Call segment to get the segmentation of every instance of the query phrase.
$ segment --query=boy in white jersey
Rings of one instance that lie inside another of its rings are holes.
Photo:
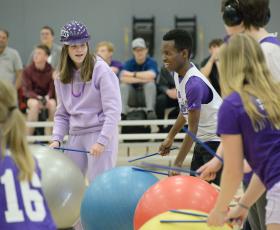
[[[217,112],[222,102],[221,98],[207,79],[190,61],[192,46],[192,40],[190,34],[186,31],[178,29],[173,29],[163,36],[162,51],[164,66],[170,71],[174,71],[174,79],[176,87],[178,101],[180,108],[180,112],[175,123],[168,134],[167,138],[162,143],[159,149],[160,155],[165,155],[169,153],[172,144],[176,135],[182,128],[188,120],[188,127],[189,131],[196,135],[211,148],[215,151],[219,145],[220,141],[216,134],[217,116]],[[202,165],[210,160],[213,156],[209,153],[200,145],[196,144],[194,149],[194,153],[191,165],[191,170],[196,170]],[[193,142],[192,138],[188,135],[186,135],[173,166],[181,167],[188,153],[191,149]],[[219,184],[219,177],[217,177],[214,182]]]

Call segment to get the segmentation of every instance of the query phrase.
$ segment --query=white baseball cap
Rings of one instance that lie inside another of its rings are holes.
[[[144,39],[142,38],[137,38],[133,40],[132,43],[132,49],[137,48],[146,48],[146,44]]]

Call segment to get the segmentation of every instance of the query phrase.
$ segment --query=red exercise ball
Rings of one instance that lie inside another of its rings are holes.
[[[155,216],[159,214],[167,211],[173,209],[190,209],[204,212],[209,213],[215,205],[216,200],[218,196],[218,192],[213,186],[206,182],[196,177],[188,176],[175,176],[166,178],[158,182],[148,189],[143,195],[139,201],[136,208],[134,215],[134,229],[137,230],[149,220]]]

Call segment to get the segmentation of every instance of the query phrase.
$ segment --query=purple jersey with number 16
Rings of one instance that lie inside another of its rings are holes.
[[[0,230],[56,230],[54,222],[52,218],[41,188],[41,173],[37,165],[36,170],[33,175],[31,182],[23,181],[18,180],[19,171],[12,158],[8,153],[4,158],[0,158]]]

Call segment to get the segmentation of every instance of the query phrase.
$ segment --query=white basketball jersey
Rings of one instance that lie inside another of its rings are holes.
[[[212,100],[207,104],[201,104],[200,117],[198,127],[197,137],[204,142],[209,141],[220,141],[219,137],[216,135],[217,123],[217,115],[219,107],[222,103],[222,99],[219,95],[205,76],[197,69],[193,63],[191,63],[192,67],[188,71],[180,83],[178,74],[174,71],[174,79],[176,87],[178,101],[180,108],[181,114],[182,112],[187,122],[188,116],[188,109],[187,111],[188,105],[186,95],[186,84],[190,77],[194,76],[198,77],[203,80],[211,90],[213,94]]]

